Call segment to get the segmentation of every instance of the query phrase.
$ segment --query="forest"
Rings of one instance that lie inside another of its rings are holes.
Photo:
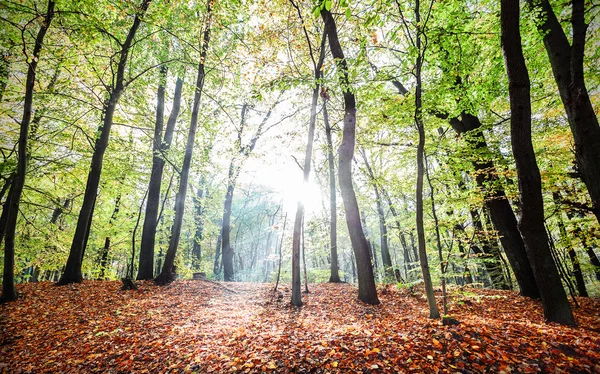
[[[9,0],[0,2],[0,246],[3,258],[0,305],[0,372],[132,372],[265,372],[600,372],[600,134],[600,4],[595,0],[408,0],[203,0]],[[284,338],[287,328],[299,343]],[[264,348],[250,338],[260,334]]]

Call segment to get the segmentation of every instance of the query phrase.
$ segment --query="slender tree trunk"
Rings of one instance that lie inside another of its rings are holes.
[[[305,293],[309,293],[308,283],[307,272],[306,260],[305,233],[305,223],[303,219],[302,232],[302,255],[304,275]]]
[[[416,72],[415,111],[414,119],[418,131],[419,137],[417,148],[417,172],[416,195],[416,221],[419,257],[431,319],[440,318],[440,314],[436,304],[427,256],[423,214],[424,208],[423,195],[424,162],[425,136],[424,125],[422,119],[422,93],[421,72],[424,54],[421,44],[421,30],[418,26],[416,33],[416,47],[418,55],[415,68]],[[420,25],[420,1],[416,0],[415,5],[415,21]]]
[[[205,67],[207,52],[209,44],[211,22],[212,20],[211,5],[211,1],[209,0],[207,4],[207,19],[203,33],[199,64],[197,77],[189,131],[186,146],[186,150],[181,171],[179,189],[176,197],[174,222],[172,228],[169,244],[161,273],[155,279],[155,283],[159,285],[166,285],[174,280],[174,268],[175,258],[180,239],[187,189],[189,175],[197,129],[200,102],[205,78]]]
[[[222,231],[220,231],[217,239],[215,251],[215,257],[213,267],[213,273],[214,275],[218,280],[221,267],[220,256],[221,258],[222,238]]]
[[[508,79],[511,114],[511,142],[516,164],[519,186],[521,211],[522,215],[519,224],[519,230],[525,243],[527,251],[539,289],[544,310],[545,317],[550,321],[568,325],[575,325],[574,318],[555,263],[552,258],[544,225],[544,213],[540,173],[537,165],[531,138],[531,118],[530,83],[527,69],[522,52],[519,25],[519,0],[501,0],[501,39]]]
[[[163,137],[164,107],[165,86],[167,78],[167,70],[165,66],[161,70],[161,76],[157,94],[157,108],[153,147],[153,156],[151,176],[149,183],[148,198],[143,225],[138,270],[136,280],[146,280],[154,278],[154,250],[159,208],[160,201],[162,180],[165,162],[164,157],[164,153],[170,148],[178,116],[180,111],[183,80],[179,77],[176,82],[173,100],[172,109],[167,122],[167,126]]]
[[[100,267],[100,271],[99,278],[101,279],[105,279],[105,273],[108,262],[108,256],[110,248],[111,240],[110,236],[105,237],[105,243],[101,253]],[[109,221],[109,226],[113,226],[112,225],[120,209],[120,205],[121,195],[118,195],[115,201],[115,206],[113,212]]]
[[[588,189],[593,205],[593,212],[600,223],[600,128],[598,119],[591,103],[588,91],[585,85],[584,74],[584,51],[588,26],[585,22],[585,0],[575,0],[569,3],[572,9],[571,21],[572,39],[571,45],[548,0],[526,0],[538,18],[536,24],[543,37],[544,45],[548,55],[559,93],[565,109],[575,145],[575,153],[578,169]]]
[[[8,210],[6,218],[4,257],[4,263],[1,301],[7,302],[16,300],[18,297],[14,283],[15,243],[16,227],[20,202],[26,176],[28,160],[28,137],[33,108],[33,95],[36,78],[36,72],[41,50],[43,45],[44,38],[54,16],[54,1],[49,0],[46,12],[44,16],[44,20],[37,34],[31,60],[28,64],[28,68],[25,91],[25,97],[18,144],[18,159],[17,170],[10,189],[10,194],[6,202]]]
[[[329,176],[330,198],[330,256],[331,260],[330,267],[330,275],[329,282],[336,283],[342,282],[339,276],[339,264],[337,242],[337,204],[336,193],[335,170],[332,136],[332,130],[329,121],[327,109],[327,104],[328,96],[326,91],[322,91],[323,108],[323,116],[327,142],[328,162]]]
[[[222,260],[222,264],[224,272],[224,281],[230,282],[234,280],[233,257],[234,251],[230,243],[231,217],[231,213],[234,189],[235,189],[234,182],[230,177],[228,185],[224,204],[221,235],[222,254],[221,252]],[[233,159],[230,168],[230,176],[232,175],[233,165]]]
[[[357,264],[358,282],[358,298],[368,304],[379,304],[372,266],[369,256],[368,244],[363,231],[360,220],[360,214],[356,197],[352,183],[352,164],[355,145],[356,129],[356,102],[355,97],[350,87],[347,64],[338,37],[336,24],[331,13],[324,7],[321,12],[329,42],[331,52],[340,72],[340,84],[343,89],[345,117],[342,142],[339,148],[339,165],[338,174],[342,198],[344,204],[348,229]]]
[[[321,76],[321,71],[325,54],[325,50],[324,46],[326,38],[326,34],[324,33],[321,40],[320,54],[318,62],[314,62],[314,86],[312,94],[311,108],[307,143],[303,167],[303,182],[305,186],[308,184],[311,168],[312,152],[316,125],[317,109],[320,87],[319,80]],[[292,247],[292,295],[291,304],[295,306],[302,306],[301,291],[300,268],[300,253],[302,225],[304,218],[304,200],[298,199],[297,208],[294,225]],[[310,39],[307,40],[310,46]]]
[[[103,108],[103,120],[98,130],[93,153],[82,206],[79,215],[67,263],[60,279],[57,284],[62,285],[81,282],[83,278],[81,270],[85,245],[88,236],[94,209],[97,192],[99,186],[103,163],[103,159],[109,140],[110,132],[113,122],[113,117],[119,100],[125,88],[125,72],[127,65],[129,53],[136,33],[142,21],[143,16],[148,8],[151,0],[143,0],[140,8],[134,19],[131,27],[119,53],[119,57],[113,86],[109,88],[108,97]]]
[[[195,264],[199,265],[202,259],[202,250],[201,243],[203,239],[204,223],[204,213],[203,202],[205,193],[204,188],[205,183],[204,176],[201,176],[199,185],[197,195],[194,199],[195,210],[195,214],[196,230],[194,235],[193,244],[192,254],[193,260],[192,260]]]
[[[275,287],[274,288],[275,291],[277,291],[280,279],[281,272],[282,258],[282,249],[285,231],[287,220],[287,212],[284,218],[284,222],[281,235],[280,242],[278,250],[279,256],[278,269]]]
[[[435,201],[435,191],[430,176],[427,154],[424,151],[423,158],[424,156],[425,175],[430,188],[432,213],[434,220],[438,257],[440,262],[441,282],[443,305],[443,314],[447,315],[448,310],[447,305],[446,280],[445,276],[446,272],[447,264],[444,260],[443,255],[441,238],[439,228],[439,221],[438,219]],[[465,264],[466,273],[468,274],[468,283],[472,282],[468,268]]]

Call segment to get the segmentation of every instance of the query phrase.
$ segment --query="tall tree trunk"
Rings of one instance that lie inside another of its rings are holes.
[[[568,325],[575,325],[574,318],[557,269],[552,257],[544,224],[544,213],[540,173],[537,165],[531,138],[531,117],[530,84],[528,73],[521,47],[521,39],[519,27],[519,0],[501,0],[501,41],[509,84],[509,91],[511,114],[511,142],[517,170],[522,215],[518,227],[526,246],[527,251],[539,289],[544,310],[545,317],[550,321]]]
[[[193,199],[195,207],[195,215],[196,229],[194,235],[192,250],[192,258],[193,263],[199,265],[202,259],[202,250],[201,243],[203,239],[204,223],[204,211],[203,207],[204,201],[204,188],[205,183],[204,176],[201,176],[198,188],[197,196]]]
[[[575,153],[578,169],[588,189],[593,205],[593,212],[600,223],[600,128],[597,116],[592,106],[584,78],[584,52],[588,25],[585,22],[585,0],[575,0],[570,2],[572,9],[571,21],[572,39],[571,45],[548,0],[526,0],[538,18],[536,24],[543,37],[544,45],[548,55],[559,93],[565,109],[575,145]]]
[[[220,261],[221,256],[222,240],[222,231],[220,231],[217,239],[215,251],[215,257],[213,267],[213,272],[214,276],[218,279],[219,277],[220,271],[222,264]]]
[[[393,282],[395,276],[394,272],[388,244],[388,233],[386,220],[377,180],[366,155],[366,154],[363,148],[360,152],[363,158],[368,175],[373,187],[376,199],[376,204],[379,222],[380,236],[380,247],[385,277],[385,282]]]
[[[99,279],[105,279],[105,273],[108,262],[108,256],[110,248],[111,240],[110,236],[105,237],[105,243],[103,248],[101,252],[100,266],[100,270]],[[121,195],[118,195],[115,201],[115,206],[112,214],[109,221],[109,227],[112,225],[120,209],[120,205]]]
[[[228,282],[234,280],[233,256],[234,252],[230,242],[231,219],[233,196],[235,186],[235,182],[233,177],[234,173],[234,167],[232,159],[229,170],[229,181],[225,198],[224,205],[222,223],[221,236],[222,254],[221,252],[223,270],[224,280]]]
[[[358,283],[358,298],[368,304],[379,304],[372,266],[369,255],[369,249],[360,220],[360,214],[356,197],[352,183],[352,164],[355,145],[356,129],[356,101],[350,86],[347,63],[339,42],[336,24],[330,11],[324,7],[321,12],[332,56],[336,63],[340,72],[340,85],[343,89],[344,103],[344,125],[342,142],[339,148],[339,165],[338,174],[341,192],[346,214],[346,221],[357,265]]]
[[[434,220],[438,257],[440,262],[441,282],[443,305],[443,312],[446,316],[448,311],[447,306],[446,279],[445,272],[446,274],[447,263],[445,263],[443,256],[442,245],[439,227],[439,221],[438,219],[435,201],[435,191],[430,176],[427,154],[424,152],[423,156],[424,158],[425,175],[430,188],[432,213]],[[472,282],[469,270],[465,263],[465,271],[468,275],[467,280],[468,284]]]
[[[327,143],[329,177],[330,197],[330,256],[331,260],[330,267],[330,275],[329,282],[336,283],[342,282],[339,276],[339,263],[337,243],[337,204],[336,193],[335,170],[332,136],[332,130],[329,121],[327,106],[328,95],[326,91],[322,91],[323,108],[323,117],[325,128]]]
[[[280,280],[281,271],[282,259],[282,249],[285,231],[286,226],[287,222],[287,213],[286,213],[281,234],[280,242],[278,248],[279,258],[278,265],[278,269],[276,281],[275,285],[274,290],[277,291]]]
[[[308,184],[311,168],[312,152],[315,132],[317,112],[317,106],[319,97],[320,87],[319,79],[321,78],[323,61],[325,57],[325,48],[326,34],[324,33],[322,37],[318,62],[314,61],[311,47],[311,58],[313,59],[314,77],[314,86],[312,94],[311,108],[307,142],[303,167],[303,182],[305,186]],[[292,245],[292,293],[291,304],[295,306],[302,306],[301,291],[300,268],[300,253],[302,228],[302,224],[304,220],[304,201],[299,197],[295,216]],[[310,40],[307,36],[307,42],[310,47]]]
[[[421,75],[424,53],[421,44],[421,27],[418,26],[416,32],[416,49],[418,54],[415,68],[416,72],[415,109],[414,120],[418,131],[419,137],[417,149],[417,171],[416,194],[416,220],[418,247],[419,258],[426,292],[430,315],[431,319],[440,318],[440,314],[436,304],[427,257],[423,213],[424,209],[423,198],[424,163],[425,137],[424,125],[422,118],[422,88]],[[420,0],[416,0],[415,5],[415,20],[419,26],[421,21],[420,14]]]
[[[499,184],[498,178],[494,164],[489,155],[482,160],[473,160],[476,173],[475,178],[478,186],[483,189],[485,196],[485,204],[488,209],[493,224],[498,232],[502,246],[515,275],[522,296],[538,298],[540,295],[523,240],[519,232],[516,218],[504,190]],[[467,141],[474,150],[485,152],[488,148],[481,126],[479,118],[463,111],[461,119],[455,118],[450,119],[450,124],[458,134],[469,134]]]
[[[114,85],[107,91],[108,97],[103,106],[103,120],[98,130],[85,190],[83,202],[79,215],[68,259],[61,277],[57,284],[62,285],[81,282],[83,279],[81,270],[84,253],[93,214],[97,192],[99,186],[103,163],[103,159],[109,140],[110,132],[113,122],[113,117],[119,100],[126,87],[125,76],[129,53],[136,33],[142,21],[143,16],[148,8],[151,0],[143,0],[125,40],[121,46],[116,73],[114,77]]]
[[[183,219],[189,174],[192,158],[197,128],[200,102],[205,78],[205,67],[207,52],[209,44],[211,23],[212,19],[211,4],[210,0],[207,3],[207,19],[203,33],[197,78],[195,86],[195,92],[190,124],[186,145],[186,149],[180,176],[179,190],[176,196],[174,222],[172,228],[171,235],[162,270],[160,274],[155,278],[155,283],[159,285],[166,285],[174,280],[174,266],[177,249],[180,238]]]
[[[161,70],[161,75],[157,95],[157,107],[153,147],[153,155],[152,168],[148,191],[148,198],[143,225],[138,269],[137,280],[146,280],[154,278],[154,250],[160,200],[162,180],[165,162],[164,157],[164,153],[170,148],[175,128],[181,105],[181,98],[183,83],[183,79],[178,77],[175,86],[172,108],[167,123],[163,139],[164,106],[165,86],[167,78],[167,70],[164,66]]]
[[[46,12],[44,16],[44,20],[37,34],[33,51],[28,67],[25,90],[25,97],[18,144],[18,161],[16,174],[14,176],[7,203],[6,229],[5,234],[4,263],[1,300],[7,302],[16,300],[18,297],[14,283],[15,243],[16,227],[20,202],[26,176],[28,160],[28,137],[33,108],[33,94],[36,77],[36,71],[44,39],[51,22],[54,16],[54,1],[49,0]]]

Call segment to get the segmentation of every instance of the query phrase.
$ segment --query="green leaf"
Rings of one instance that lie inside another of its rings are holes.
[[[330,11],[332,7],[332,1],[330,0],[326,0],[325,3],[325,9],[328,11]]]

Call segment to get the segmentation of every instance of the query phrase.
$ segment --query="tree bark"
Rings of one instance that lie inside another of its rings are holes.
[[[485,196],[485,204],[488,209],[493,224],[498,232],[502,246],[515,275],[522,296],[538,299],[540,295],[522,237],[519,232],[516,218],[504,190],[500,184],[493,161],[488,156],[482,160],[478,159],[473,161],[476,174],[475,178],[478,186],[483,189]],[[468,142],[475,151],[485,151],[488,147],[481,126],[479,118],[463,111],[461,119],[455,118],[450,119],[450,124],[458,134],[464,134],[468,132]]]
[[[203,239],[204,227],[204,200],[204,196],[205,192],[204,187],[205,183],[204,176],[201,176],[200,181],[198,188],[197,196],[193,198],[195,207],[195,215],[196,229],[194,235],[192,251],[192,261],[199,266],[202,259],[202,248],[201,243]]]
[[[501,41],[508,79],[511,114],[511,142],[516,165],[520,197],[520,203],[522,215],[518,226],[524,242],[541,296],[545,317],[550,321],[566,325],[575,325],[575,321],[557,269],[552,257],[544,224],[544,213],[540,173],[537,165],[531,138],[531,118],[530,81],[521,46],[521,39],[519,27],[519,0],[501,0]]]
[[[28,138],[33,108],[33,99],[34,87],[36,79],[37,67],[45,36],[49,28],[54,16],[54,1],[49,0],[43,22],[37,34],[31,59],[28,63],[28,68],[25,91],[25,97],[18,144],[18,159],[17,170],[10,189],[10,194],[6,203],[8,208],[6,222],[4,257],[4,263],[1,301],[7,302],[16,300],[18,296],[14,283],[15,243],[16,227],[20,202],[26,176],[28,160]],[[23,46],[25,55],[27,46]]]
[[[84,253],[92,218],[103,165],[103,159],[109,140],[110,132],[113,122],[113,117],[119,100],[125,89],[125,72],[127,65],[129,53],[136,33],[142,21],[143,16],[147,10],[151,0],[143,0],[125,40],[121,46],[116,73],[114,77],[114,85],[107,90],[108,98],[103,105],[103,121],[98,129],[84,196],[83,203],[79,215],[68,259],[61,277],[56,285],[63,285],[82,282],[83,278],[81,270]]]
[[[328,97],[326,91],[321,94],[323,102],[323,116],[327,142],[329,176],[330,198],[330,255],[331,259],[330,268],[330,275],[329,282],[336,283],[342,282],[339,276],[339,263],[337,243],[337,206],[334,157],[332,139],[332,130],[329,121],[327,109],[327,103]]]
[[[415,69],[416,84],[415,95],[415,109],[414,120],[418,131],[419,137],[417,148],[417,171],[416,194],[416,219],[418,250],[420,262],[425,288],[429,309],[431,319],[440,318],[440,314],[436,304],[427,257],[423,213],[424,210],[423,197],[424,162],[425,138],[424,124],[422,118],[422,91],[421,72],[424,54],[421,44],[421,31],[420,26],[417,26],[416,35],[416,49],[418,54]],[[416,0],[415,11],[415,19],[418,25],[420,25],[420,1]]]
[[[360,214],[356,197],[352,183],[352,164],[355,146],[356,108],[356,101],[350,86],[347,64],[338,37],[336,24],[331,13],[324,7],[321,12],[329,42],[331,52],[340,72],[340,84],[343,90],[345,116],[342,142],[339,148],[339,164],[338,175],[346,216],[346,220],[357,265],[358,283],[358,298],[365,303],[375,305],[380,303],[377,294],[372,265],[370,260],[368,244],[366,240],[360,220]]]
[[[538,29],[543,36],[544,45],[547,52],[559,93],[565,109],[575,145],[575,154],[578,168],[587,187],[593,204],[593,212],[600,223],[600,128],[597,116],[592,106],[584,78],[584,51],[588,26],[585,22],[585,0],[575,0],[570,3],[572,7],[571,23],[572,35],[572,45],[569,41],[554,12],[548,0],[527,0],[528,4],[534,11],[538,18],[537,25]]]
[[[167,69],[162,67],[160,80],[157,95],[157,108],[154,137],[153,146],[153,155],[152,168],[148,191],[148,198],[143,225],[138,269],[137,280],[146,280],[154,278],[154,250],[160,200],[162,180],[165,162],[165,152],[170,148],[178,116],[180,111],[183,80],[179,77],[176,82],[171,113],[170,113],[163,139],[164,105],[164,93],[167,76]]]
[[[207,3],[207,19],[203,33],[202,41],[194,98],[188,135],[186,145],[186,149],[180,176],[179,190],[176,196],[174,222],[172,227],[171,236],[161,272],[155,279],[155,283],[159,285],[166,285],[174,280],[174,266],[177,249],[179,244],[183,219],[189,174],[192,158],[197,128],[200,102],[205,78],[205,66],[207,53],[209,44],[211,23],[212,19],[211,4],[210,0]]]

